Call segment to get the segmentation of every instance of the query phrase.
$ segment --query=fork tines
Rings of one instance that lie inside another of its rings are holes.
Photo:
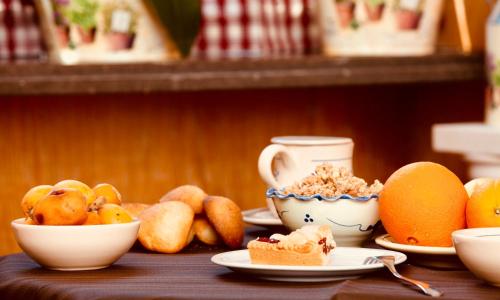
[[[374,257],[368,257],[364,260],[363,265],[365,265],[372,264],[381,263],[380,260]]]

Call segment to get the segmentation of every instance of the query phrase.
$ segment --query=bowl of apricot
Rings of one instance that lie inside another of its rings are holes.
[[[74,180],[65,180],[53,186],[47,185],[37,186],[28,191],[21,201],[21,206],[25,216],[11,222],[15,238],[22,250],[36,262],[45,268],[59,270],[87,270],[104,268],[109,266],[116,261],[131,248],[136,240],[140,224],[139,220],[132,218],[128,211],[121,207],[121,195],[111,184],[101,184],[91,188],[81,182]]]

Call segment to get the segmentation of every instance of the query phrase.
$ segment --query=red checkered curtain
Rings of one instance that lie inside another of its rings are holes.
[[[27,59],[38,58],[42,55],[41,34],[38,26],[37,17],[34,5],[33,0],[0,0],[0,59],[4,60],[21,59]]]
[[[193,57],[216,58],[267,57],[308,54],[319,49],[320,39],[319,28],[315,13],[317,0],[201,0],[202,10],[201,29],[191,53]]]

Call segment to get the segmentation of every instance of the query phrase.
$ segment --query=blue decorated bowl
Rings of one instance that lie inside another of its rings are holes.
[[[294,194],[283,194],[281,191],[271,187],[266,193],[267,198],[272,198],[278,214],[283,224],[289,229],[293,231],[305,225],[312,224],[321,225],[328,224],[331,228],[336,242],[338,246],[351,246],[360,247],[365,240],[369,237],[379,219],[378,206],[378,195],[376,194],[360,197],[355,197],[345,194],[333,197],[324,197],[319,194],[308,196],[302,196]]]

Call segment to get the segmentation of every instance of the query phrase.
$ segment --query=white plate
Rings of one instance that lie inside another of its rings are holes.
[[[274,226],[283,225],[280,219],[275,217],[270,210],[266,207],[262,208],[247,210],[242,212],[244,222],[255,225],[268,226]]]
[[[399,252],[379,249],[347,247],[337,247],[331,253],[332,258],[330,265],[320,266],[294,266],[272,265],[252,264],[250,258],[248,250],[240,250],[227,252],[215,255],[211,259],[212,263],[227,267],[231,270],[244,273],[249,274],[262,279],[277,281],[302,282],[317,282],[341,280],[355,278],[367,273],[385,267],[380,263],[365,265],[363,263],[368,256],[391,255],[396,256],[396,265],[404,262],[407,258],[405,254]]]
[[[455,247],[440,247],[422,246],[408,245],[404,244],[396,243],[393,239],[389,234],[385,234],[380,236],[375,239],[376,244],[388,249],[395,250],[407,253],[423,254],[440,255],[456,255]]]

